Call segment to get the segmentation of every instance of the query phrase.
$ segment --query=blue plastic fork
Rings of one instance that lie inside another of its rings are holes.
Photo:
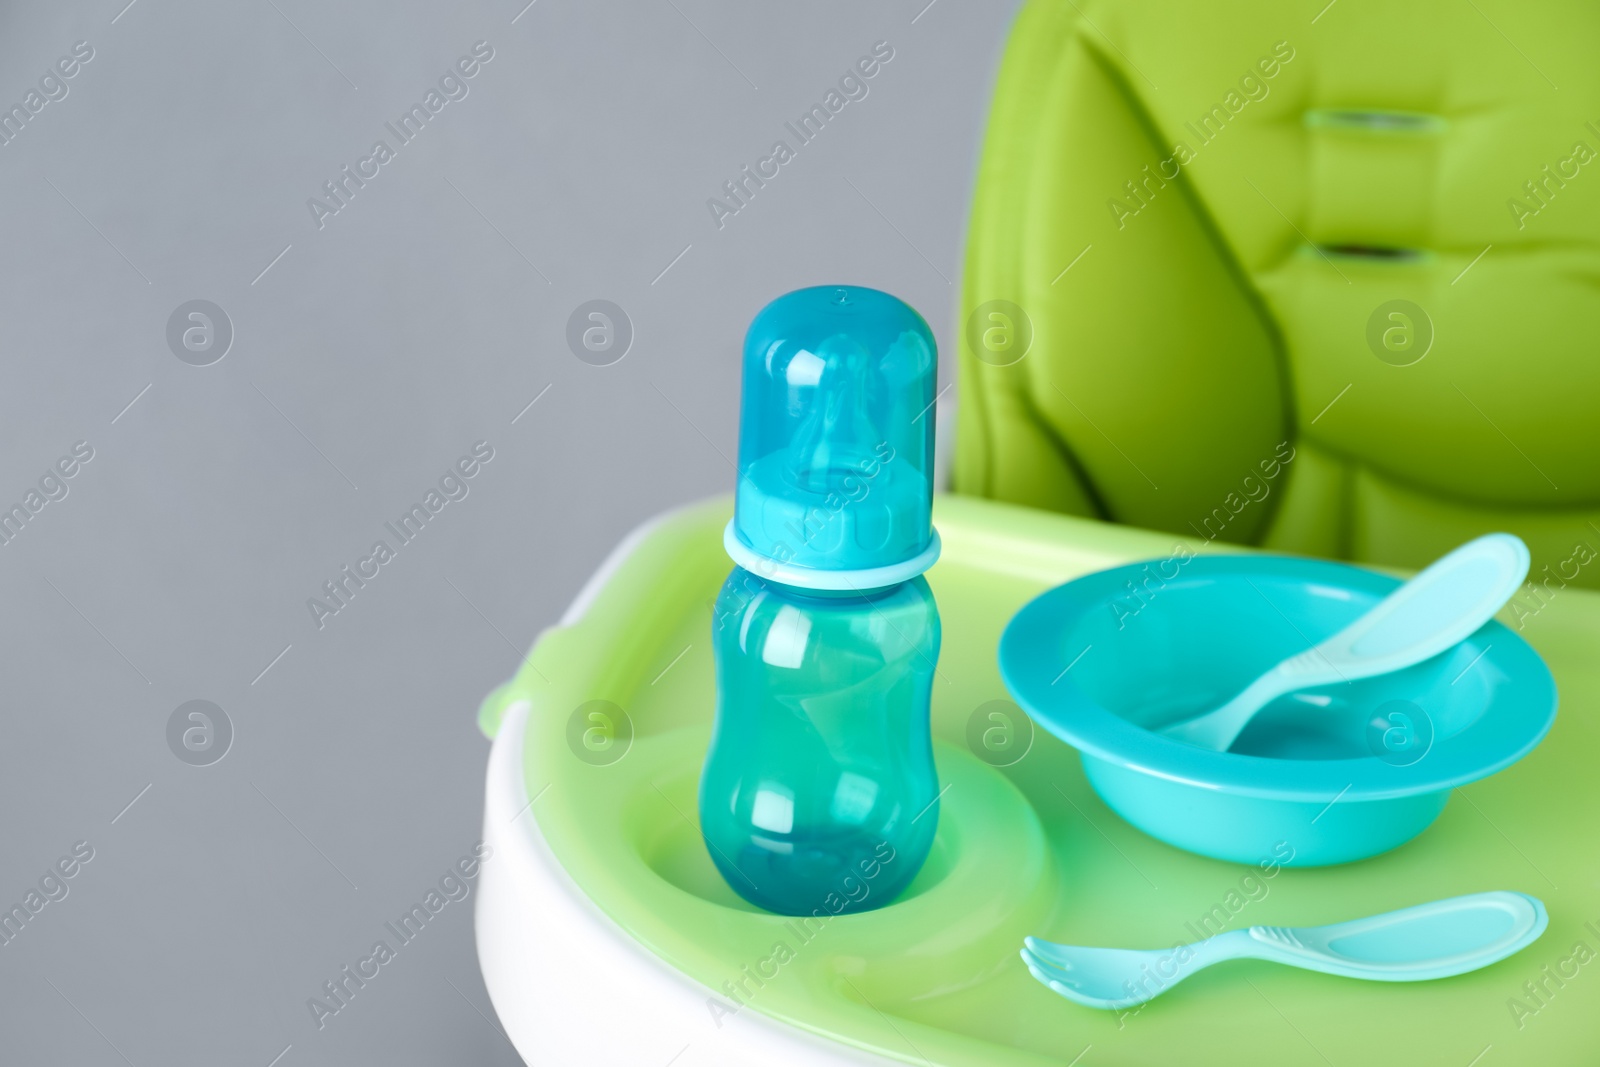
[[[1123,1009],[1148,1001],[1203,968],[1229,959],[1256,958],[1341,976],[1381,981],[1421,981],[1463,974],[1492,964],[1526,947],[1542,934],[1549,921],[1542,901],[1519,892],[1492,891],[1437,901],[1332,925],[1299,928],[1260,926],[1226,932],[1197,943],[1164,950],[1135,950],[1064,945],[1028,936],[1021,956],[1035,978],[1055,992],[1079,1004],[1100,1009]]]

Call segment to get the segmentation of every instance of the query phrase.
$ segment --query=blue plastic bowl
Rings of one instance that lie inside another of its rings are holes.
[[[1396,848],[1426,829],[1443,809],[1451,789],[1500,771],[1530,752],[1548,732],[1557,710],[1554,681],[1542,660],[1518,635],[1493,621],[1454,649],[1401,673],[1290,694],[1262,710],[1229,752],[1206,751],[1151,731],[1217,707],[1274,664],[1339,631],[1400,584],[1398,579],[1344,564],[1269,555],[1218,555],[1138,563],[1091,574],[1044,593],[1025,606],[1009,623],[998,647],[1002,678],[1019,703],[1040,726],[1079,749],[1087,779],[1106,803],[1127,821],[1163,841],[1197,853],[1234,862],[1313,866],[1349,862]]]

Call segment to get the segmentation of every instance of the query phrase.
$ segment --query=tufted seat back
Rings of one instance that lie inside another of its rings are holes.
[[[1000,71],[973,204],[964,284],[955,488],[959,491],[1203,538],[1413,568],[1477,533],[1503,528],[1524,537],[1534,554],[1534,582],[1600,588],[1600,70],[1600,8],[1583,3],[1411,2],[1385,4],[1246,2],[1179,4],[1134,0],[1030,0],[1019,15]]]

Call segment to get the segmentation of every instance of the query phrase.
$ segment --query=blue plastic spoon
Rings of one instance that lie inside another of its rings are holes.
[[[1278,697],[1297,690],[1383,675],[1410,667],[1445,651],[1469,637],[1492,618],[1522,584],[1529,567],[1529,550],[1519,538],[1507,533],[1493,533],[1464,544],[1430,565],[1342,630],[1268,670],[1218,709],[1160,730],[1165,735],[1204,748],[1225,752],[1258,712]]]
[[[1253,958],[1346,977],[1392,982],[1429,980],[1462,974],[1490,965],[1526,947],[1543,933],[1549,921],[1542,901],[1515,891],[1491,891],[1422,904],[1388,913],[1325,926],[1295,928],[1258,926],[1226,932],[1201,942],[1160,950],[1133,950],[1065,945],[1028,937],[1021,955],[1034,977],[1055,992],[1079,1004],[1099,1009],[1123,1009],[1148,1001],[1204,967],[1230,959]]]

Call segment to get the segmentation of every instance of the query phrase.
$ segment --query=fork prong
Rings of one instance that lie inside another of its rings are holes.
[[[1100,1010],[1120,1010],[1150,1000],[1149,996],[1109,1001],[1083,994],[1067,983],[1057,979],[1054,975],[1062,973],[1059,968],[1024,948],[1020,954],[1032,977],[1054,993],[1080,1005]]]
[[[1056,993],[1062,993],[1061,984],[1051,976],[1052,966],[1047,962],[1040,959],[1026,949],[1022,949],[1019,954],[1031,975],[1039,982]]]
[[[1045,984],[1049,984],[1048,978],[1040,961],[1025,949],[1019,951],[1019,955],[1023,962],[1034,978]]]
[[[1058,969],[1062,969],[1063,963],[1069,960],[1069,954],[1072,947],[1059,944],[1029,936],[1024,941],[1025,950],[1032,954],[1036,958]]]
[[[1088,1007],[1102,1008],[1106,1006],[1094,1000],[1082,996],[1066,984],[1056,979],[1052,972],[1056,970],[1052,965],[1034,955],[1025,948],[1020,953],[1032,977],[1042,985],[1063,998]]]
[[[1025,948],[1017,954],[1022,956],[1022,965],[1026,966],[1027,972],[1033,976],[1043,985],[1050,985],[1052,990],[1057,982],[1051,981],[1049,965]]]
[[[1024,947],[1023,951],[1027,958],[1042,967],[1054,972],[1065,972],[1066,968],[1061,960],[1054,959]]]
[[[1024,959],[1035,972],[1035,976],[1042,981],[1048,980],[1052,985],[1060,983],[1068,974],[1068,968],[1064,967],[1060,962],[1041,955],[1024,947],[1022,951]]]

